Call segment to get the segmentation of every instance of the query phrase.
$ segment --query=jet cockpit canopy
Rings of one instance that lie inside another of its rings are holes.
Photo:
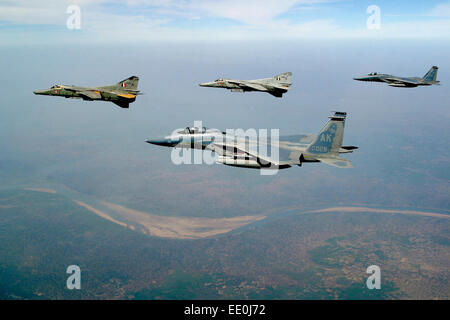
[[[377,72],[373,72],[368,74],[370,75],[368,76],[373,76],[377,75]]]
[[[178,132],[181,134],[193,134],[204,133],[208,130],[207,129],[206,127],[186,127],[186,128]]]

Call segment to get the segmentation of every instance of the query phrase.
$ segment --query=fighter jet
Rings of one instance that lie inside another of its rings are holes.
[[[304,163],[320,162],[340,168],[353,168],[350,161],[339,156],[343,153],[350,153],[359,147],[351,146],[342,146],[346,112],[334,112],[329,118],[328,122],[318,135],[297,135],[266,139],[240,135],[202,127],[188,127],[176,130],[170,135],[163,138],[146,140],[147,143],[162,146],[178,148],[189,148],[213,151],[216,156],[216,163],[237,167],[254,168],[285,169],[295,165],[300,166]]]
[[[360,81],[381,82],[387,83],[390,87],[399,87],[410,88],[420,86],[427,86],[440,83],[436,80],[438,68],[437,66],[433,66],[422,78],[418,77],[399,77],[387,74],[371,73],[366,76],[355,78],[352,79]]]
[[[113,85],[94,87],[84,87],[65,85],[55,85],[48,89],[34,91],[34,94],[39,95],[59,96],[61,97],[77,99],[81,99],[89,101],[97,100],[106,101],[110,101],[122,108],[129,108],[129,104],[135,101],[136,97],[139,93],[139,90],[137,90],[139,78],[135,76],[132,76]]]
[[[232,92],[236,92],[257,91],[266,92],[276,97],[282,98],[283,93],[286,93],[291,85],[292,72],[287,72],[278,75],[271,78],[258,79],[252,80],[239,80],[223,79],[221,78],[211,82],[200,83],[199,85],[203,87],[225,88],[231,90]]]

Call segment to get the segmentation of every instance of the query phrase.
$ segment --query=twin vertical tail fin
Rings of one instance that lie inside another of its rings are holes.
[[[316,155],[339,155],[339,151],[342,145],[343,140],[344,128],[346,116],[346,112],[334,112],[333,115],[329,116],[329,121],[321,131],[315,140],[311,143],[307,149],[308,153]]]
[[[306,150],[310,157],[330,165],[342,168],[352,168],[350,161],[339,157],[339,152],[342,146],[346,116],[346,112],[335,112],[328,118],[330,119],[323,129],[320,132],[315,140],[310,144]]]
[[[437,81],[436,80],[437,76],[438,68],[437,66],[434,66],[424,75],[423,80],[430,82],[439,82]]]
[[[292,74],[291,72],[287,72],[274,76],[274,79],[281,83],[283,85],[288,87],[292,84],[291,80]]]
[[[139,79],[137,76],[132,76],[116,84],[122,89],[125,90],[133,91],[137,91]]]

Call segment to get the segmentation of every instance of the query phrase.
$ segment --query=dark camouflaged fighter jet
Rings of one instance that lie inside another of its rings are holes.
[[[129,104],[135,101],[136,97],[139,93],[139,90],[137,90],[139,78],[135,76],[132,76],[116,84],[112,85],[96,87],[85,87],[65,85],[56,85],[48,89],[34,91],[34,94],[40,95],[59,96],[67,98],[80,99],[91,101],[97,100],[104,101],[110,101],[122,108],[129,108]]]
[[[413,88],[413,87],[422,86],[439,85],[439,81],[436,80],[438,70],[438,66],[432,66],[431,68],[422,78],[418,77],[400,77],[387,74],[382,74],[374,72],[369,74],[365,76],[355,78],[353,79],[359,81],[374,82],[382,82],[387,84],[392,87]]]

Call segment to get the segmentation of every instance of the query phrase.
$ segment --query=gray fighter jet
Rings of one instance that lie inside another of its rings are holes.
[[[350,153],[359,147],[351,146],[342,146],[346,112],[334,112],[330,117],[328,122],[318,135],[297,135],[281,137],[277,139],[271,138],[267,139],[246,135],[242,136],[234,133],[223,132],[219,130],[202,127],[188,127],[176,130],[170,135],[163,138],[146,140],[147,143],[162,146],[178,148],[189,148],[213,151],[217,157],[214,162],[231,166],[249,168],[264,168],[281,169],[288,168],[294,165],[300,166],[304,163],[319,162],[341,168],[353,168],[349,160],[339,157],[343,153]]]
[[[371,73],[366,76],[358,77],[353,79],[358,81],[381,82],[387,83],[389,86],[396,87],[410,88],[420,86],[427,86],[440,83],[436,80],[438,68],[437,66],[433,66],[422,78],[418,77],[399,77],[387,74]]]
[[[244,80],[220,79],[210,82],[200,83],[199,85],[203,87],[207,87],[222,88],[228,89],[234,92],[238,92],[257,91],[266,92],[276,97],[282,98],[283,93],[287,92],[291,86],[291,82],[292,72],[287,72],[276,76],[269,78],[250,80]]]
[[[58,96],[67,98],[80,99],[91,101],[97,100],[104,101],[110,101],[122,108],[129,108],[129,104],[135,101],[136,97],[139,93],[139,90],[137,90],[139,78],[135,76],[132,76],[116,84],[112,85],[96,87],[85,87],[66,85],[55,85],[48,89],[34,91],[34,94],[41,95]]]

